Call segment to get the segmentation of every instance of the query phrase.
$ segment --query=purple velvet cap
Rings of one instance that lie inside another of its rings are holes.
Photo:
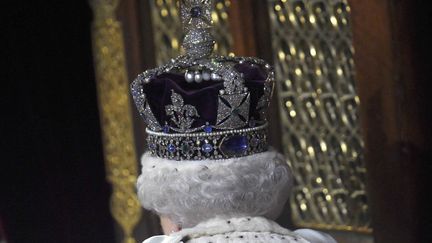
[[[217,118],[218,101],[219,91],[224,89],[223,81],[203,81],[199,83],[194,82],[190,83],[186,82],[184,75],[171,73],[164,73],[150,80],[150,82],[142,84],[143,90],[147,98],[147,101],[155,117],[160,124],[167,124],[171,125],[170,120],[165,111],[165,107],[171,104],[171,95],[172,91],[179,94],[184,99],[184,103],[192,105],[197,109],[199,116],[192,125],[192,128],[199,127],[206,124],[215,125]],[[264,85],[267,78],[267,74],[259,65],[248,63],[244,63],[235,65],[235,69],[244,75],[245,85],[248,89],[251,95],[249,113],[249,120],[259,120],[259,115],[257,107],[259,99],[264,95]]]

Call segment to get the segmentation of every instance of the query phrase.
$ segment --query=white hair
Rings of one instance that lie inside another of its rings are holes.
[[[166,216],[182,227],[192,227],[199,223],[215,217],[226,218],[241,216],[262,216],[273,219],[279,215],[288,197],[292,182],[291,172],[283,156],[273,151],[269,151],[244,157],[221,160],[179,161],[157,158],[146,152],[142,157],[142,172],[137,181],[138,196],[144,208],[151,210],[160,215]]]

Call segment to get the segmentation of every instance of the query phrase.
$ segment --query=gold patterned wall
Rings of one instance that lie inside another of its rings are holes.
[[[278,95],[281,117],[284,151],[294,172],[295,186],[290,201],[294,223],[300,226],[340,230],[350,230],[362,232],[371,232],[370,219],[365,187],[365,177],[366,171],[363,159],[363,143],[359,126],[359,98],[356,92],[354,76],[353,50],[350,27],[350,8],[346,0],[267,0],[271,20],[272,42],[277,80]]]
[[[179,4],[180,1],[176,0],[151,0],[150,2],[155,46],[156,60],[157,65],[161,65],[167,62],[181,53],[182,33],[182,27],[180,19]],[[233,45],[233,40],[230,31],[228,20],[228,9],[231,4],[231,0],[215,0],[215,9],[212,14],[212,18],[214,26],[213,33],[217,43],[215,47],[215,53],[222,55],[227,55],[231,52]]]

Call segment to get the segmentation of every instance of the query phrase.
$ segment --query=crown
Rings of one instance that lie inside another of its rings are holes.
[[[232,57],[212,55],[215,42],[211,32],[211,14],[213,6],[213,0],[181,0],[181,15],[185,36],[183,42],[184,54],[173,59],[168,63],[140,74],[131,84],[132,95],[138,110],[147,125],[148,143],[148,148],[154,156],[176,160],[187,160],[224,159],[244,156],[266,151],[268,147],[267,140],[267,124],[266,115],[272,94],[274,83],[274,73],[272,67],[261,59],[250,57]]]

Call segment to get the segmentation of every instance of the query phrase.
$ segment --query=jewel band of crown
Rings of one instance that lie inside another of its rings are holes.
[[[206,132],[183,134],[168,134],[159,132],[155,132],[147,129],[148,137],[147,139],[149,150],[153,155],[163,158],[175,160],[201,160],[210,159],[212,160],[225,159],[245,156],[266,151],[268,150],[267,135],[267,122],[266,124],[252,128],[239,129],[206,133]]]

